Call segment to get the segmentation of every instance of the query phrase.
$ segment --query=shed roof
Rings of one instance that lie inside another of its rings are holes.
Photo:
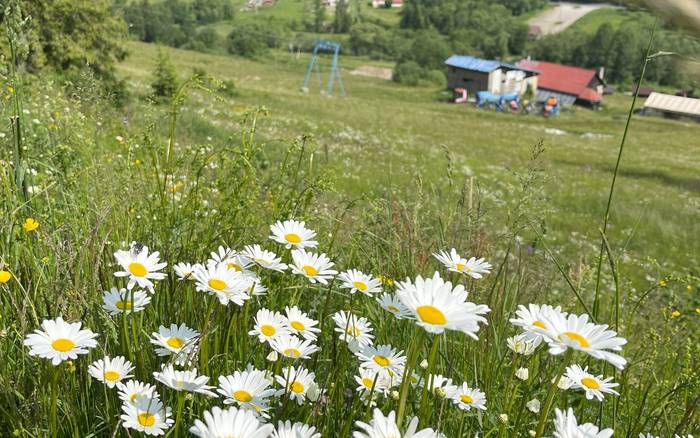
[[[646,100],[644,104],[644,108],[649,108],[655,110],[673,113],[683,115],[687,115],[696,117],[700,117],[700,99],[677,96],[662,93],[652,92]]]
[[[577,67],[541,61],[527,60],[523,60],[517,64],[523,68],[536,69],[541,72],[538,78],[538,88],[547,89],[563,93],[575,95],[580,99],[590,101],[598,101],[602,100],[602,96],[596,91],[587,87],[597,75],[596,71]]]
[[[532,75],[540,73],[537,70],[523,67],[495,60],[487,60],[465,55],[451,55],[445,62],[446,65],[467,70],[477,71],[485,73],[489,73],[499,68],[505,68],[511,70],[521,70],[531,74]]]

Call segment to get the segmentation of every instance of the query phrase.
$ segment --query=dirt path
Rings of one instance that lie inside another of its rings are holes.
[[[607,4],[581,4],[565,2],[558,2],[554,7],[529,20],[530,25],[539,27],[542,35],[559,33],[590,12],[605,7],[614,7]]]

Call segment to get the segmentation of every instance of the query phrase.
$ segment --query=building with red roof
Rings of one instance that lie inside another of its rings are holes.
[[[598,71],[543,61],[536,61],[527,59],[518,63],[519,67],[539,71],[537,97],[537,101],[545,101],[551,97],[556,98],[562,105],[579,104],[596,107],[601,103],[605,84],[602,75],[603,70]]]

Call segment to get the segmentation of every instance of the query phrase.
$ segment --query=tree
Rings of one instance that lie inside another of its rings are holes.
[[[265,52],[268,47],[264,38],[266,35],[264,29],[259,29],[254,23],[246,23],[234,27],[227,37],[227,49],[229,53],[247,57],[255,57]]]
[[[326,9],[324,4],[322,0],[314,0],[314,9],[313,32],[321,32],[323,29],[325,18],[326,13]]]
[[[335,16],[333,26],[333,31],[336,33],[346,33],[349,31],[351,23],[351,17],[348,10],[348,4],[346,0],[338,0],[335,11]]]
[[[157,64],[154,73],[154,79],[151,85],[154,96],[158,97],[167,98],[172,97],[176,92],[178,85],[177,74],[176,76],[175,68],[166,52],[159,50]]]

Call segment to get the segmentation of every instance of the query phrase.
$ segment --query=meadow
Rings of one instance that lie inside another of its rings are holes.
[[[600,248],[602,220],[630,96],[610,96],[600,112],[575,107],[552,119],[499,113],[451,104],[437,87],[409,87],[349,73],[363,64],[386,66],[363,58],[341,57],[346,97],[322,95],[315,83],[307,94],[300,92],[308,57],[274,50],[258,61],[167,49],[184,84],[173,102],[148,98],[158,47],[130,42],[130,56],[116,68],[134,96],[126,108],[117,110],[86,74],[65,90],[48,76],[10,75],[2,78],[3,118],[11,121],[0,140],[7,157],[2,166],[1,312],[0,431],[9,436],[140,436],[144,434],[255,437],[412,437],[611,436],[688,436],[699,431],[698,332],[700,281],[697,277],[700,202],[696,152],[700,127],[696,123],[634,116],[618,180],[604,247]],[[96,334],[65,328],[60,317]],[[120,356],[128,365],[104,360]],[[305,251],[329,256],[309,259]],[[277,224],[292,219],[306,224]]]

